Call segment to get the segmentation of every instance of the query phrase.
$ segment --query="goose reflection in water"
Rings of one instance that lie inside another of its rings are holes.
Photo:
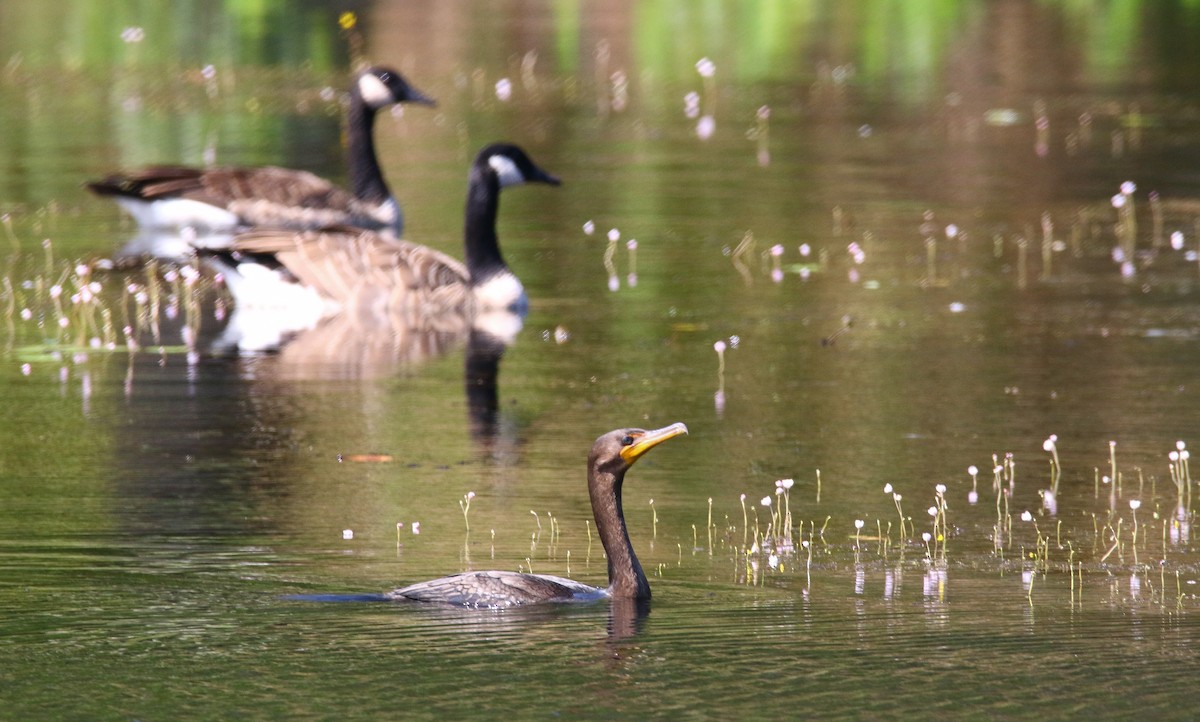
[[[502,358],[524,327],[522,315],[508,311],[494,311],[480,315],[444,314],[427,319],[424,324],[412,324],[402,317],[340,314],[326,317],[317,326],[297,332],[263,326],[272,316],[251,311],[248,326],[246,311],[235,307],[221,332],[207,346],[209,356],[239,358],[243,376],[257,383],[290,383],[306,381],[372,381],[412,374],[425,365],[462,350],[464,361],[464,385],[470,433],[484,455],[501,459],[513,458],[517,435],[515,426],[505,423],[500,411],[498,383]],[[266,353],[248,353],[240,349],[248,338],[247,327],[264,337],[283,339]]]
[[[114,265],[124,268],[135,268],[150,260],[183,263],[190,262],[195,256],[198,249],[227,247],[232,241],[234,234],[226,232],[198,232],[190,228],[179,229],[148,227],[139,227],[131,238],[122,245],[113,256]]]

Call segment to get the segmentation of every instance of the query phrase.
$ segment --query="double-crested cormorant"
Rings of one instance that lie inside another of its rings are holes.
[[[227,167],[207,169],[171,166],[155,166],[110,176],[87,184],[88,188],[101,196],[111,196],[145,228],[192,227],[213,232],[253,226],[305,229],[340,224],[390,231],[399,237],[403,228],[403,216],[384,179],[375,154],[372,131],[376,112],[386,106],[407,102],[431,105],[435,102],[414,88],[395,70],[375,66],[358,74],[351,87],[348,114],[348,161],[353,195],[310,172],[277,167]]]
[[[388,599],[399,601],[409,600],[485,608],[501,608],[540,602],[587,600],[607,597],[645,601],[651,598],[649,583],[630,543],[622,508],[622,485],[626,471],[647,451],[662,442],[688,432],[684,423],[676,423],[658,430],[618,429],[600,436],[593,445],[588,462],[588,487],[597,529],[608,560],[608,587],[601,589],[560,577],[503,571],[465,572],[400,588],[385,594]]]
[[[252,295],[271,303],[299,294],[293,307],[312,306],[318,317],[335,312],[397,317],[412,325],[422,325],[444,314],[477,316],[496,309],[524,314],[527,304],[524,287],[503,261],[495,228],[501,188],[533,181],[558,186],[560,181],[533,163],[522,149],[512,144],[492,144],[480,151],[470,170],[464,233],[466,264],[426,246],[357,229],[339,228],[299,232],[264,230],[250,231],[235,237],[228,254],[220,251],[212,260],[224,274],[237,304],[253,304]],[[277,290],[264,283],[265,269],[285,271],[273,276],[288,287]]]

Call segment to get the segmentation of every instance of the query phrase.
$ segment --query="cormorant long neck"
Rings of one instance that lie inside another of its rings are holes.
[[[495,225],[498,212],[500,189],[499,179],[493,171],[473,165],[470,174],[464,236],[466,262],[472,283],[478,283],[497,272],[507,268],[500,253]]]
[[[348,120],[347,158],[353,192],[358,199],[374,204],[383,203],[391,196],[377,161],[373,138],[373,127],[376,111],[364,101],[358,88],[352,89]]]
[[[623,482],[624,471],[613,472],[602,469],[594,461],[589,466],[589,491],[598,532],[608,560],[609,589],[613,597],[649,600],[651,596],[649,583],[632,547],[623,514],[621,491]]]

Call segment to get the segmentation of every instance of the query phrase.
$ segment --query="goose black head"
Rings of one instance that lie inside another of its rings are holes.
[[[505,187],[527,183],[543,183],[554,186],[561,185],[561,181],[555,176],[538,167],[519,146],[505,143],[490,144],[479,152],[475,164],[477,168],[489,170],[496,175],[501,187]]]
[[[397,103],[416,103],[432,106],[436,105],[435,101],[412,86],[400,73],[387,67],[375,66],[364,71],[357,77],[356,90],[365,103],[376,110]]]

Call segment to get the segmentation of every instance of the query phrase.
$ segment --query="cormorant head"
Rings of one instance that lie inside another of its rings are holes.
[[[650,449],[667,440],[688,433],[687,426],[682,423],[675,423],[659,429],[647,430],[637,428],[621,429],[611,431],[599,437],[594,444],[590,457],[592,467],[610,473],[622,473],[630,467]]]

